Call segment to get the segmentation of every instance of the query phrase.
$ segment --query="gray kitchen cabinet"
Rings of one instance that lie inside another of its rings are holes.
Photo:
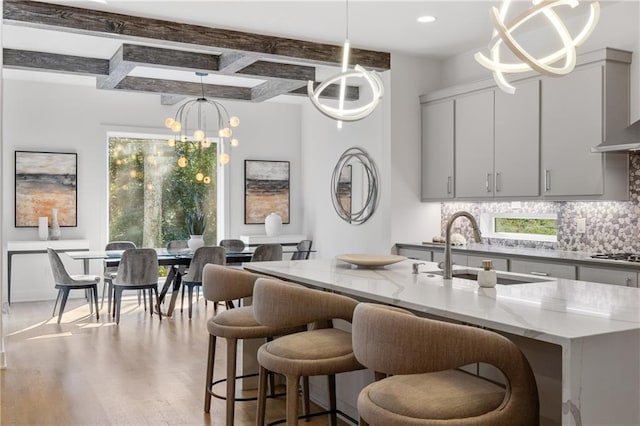
[[[539,182],[540,170],[540,134],[539,130],[540,116],[540,80],[535,80],[515,85],[516,93],[512,95],[499,90],[495,92],[494,168],[494,197],[534,197],[540,195],[540,186]]]
[[[535,275],[545,277],[545,276],[559,278],[576,280],[576,266],[572,265],[557,263],[511,259],[510,262],[510,272],[514,272],[519,273]]]
[[[546,78],[542,80],[541,105],[541,143],[542,161],[541,186],[544,197],[561,197],[565,199],[628,199],[628,167],[626,154],[608,153],[592,153],[591,148],[601,143],[608,132],[628,125],[629,85],[629,75],[628,64],[602,61],[576,68],[572,73],[561,78]]]
[[[467,266],[467,255],[452,253],[451,259],[453,265],[462,266]],[[433,251],[433,262],[438,262],[436,263],[444,262],[444,251]]]
[[[598,267],[579,266],[578,271],[578,280],[609,284],[631,287],[638,287],[638,274],[636,271],[615,269]]]
[[[476,198],[493,197],[493,161],[494,157],[493,150],[494,136],[493,132],[494,122],[494,91],[485,91],[456,98],[455,123],[455,166],[456,198]]]
[[[410,259],[428,261],[432,261],[432,252],[427,250],[423,250],[406,248],[398,248],[397,255],[404,256]]]
[[[506,258],[499,258],[490,256],[472,255],[467,255],[467,266],[471,267],[482,268],[482,260],[492,260],[493,265],[493,269],[497,271],[508,271],[508,262]]]
[[[454,111],[455,105],[453,100],[446,100],[441,102],[422,104],[422,150],[421,154],[422,166],[421,185],[422,189],[421,200],[425,201],[437,199],[450,199],[454,197]]]
[[[456,98],[455,125],[455,162],[456,198],[533,197],[540,195],[539,176],[539,125],[540,83],[538,79],[517,85],[516,93],[512,95],[496,90],[476,93]]]

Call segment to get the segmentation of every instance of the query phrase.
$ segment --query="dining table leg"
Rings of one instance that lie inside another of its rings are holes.
[[[165,315],[168,316],[172,316],[175,306],[178,295],[181,285],[182,274],[177,272],[173,281],[173,289],[167,312]]]

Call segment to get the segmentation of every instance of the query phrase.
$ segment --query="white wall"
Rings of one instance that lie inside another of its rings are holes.
[[[335,121],[324,116],[309,103],[302,105],[302,134],[303,204],[305,231],[314,241],[313,247],[318,250],[314,257],[331,257],[341,253],[389,253],[391,196],[390,197],[389,135],[390,97],[386,91],[384,98],[371,115],[360,121],[345,123],[339,131]],[[368,221],[360,225],[352,225],[344,221],[335,213],[331,200],[331,176],[334,166],[343,152],[352,147],[359,147],[368,152],[376,164],[380,175],[380,200],[377,210]],[[382,74],[385,87],[385,91],[389,90],[389,71]],[[361,99],[369,99],[367,93],[361,92]]]
[[[4,112],[2,185],[5,201],[2,219],[4,241],[37,239],[37,228],[14,228],[14,150],[78,152],[78,226],[74,228],[62,228],[62,238],[88,238],[94,250],[101,249],[108,240],[107,205],[107,131],[135,131],[147,134],[168,135],[163,123],[166,117],[174,114],[176,106],[161,106],[159,95],[97,90],[90,86],[59,84],[37,81],[24,81],[5,78],[3,100]],[[252,234],[264,234],[264,225],[244,225],[244,159],[274,159],[291,161],[291,225],[285,225],[285,232],[296,233],[302,232],[300,184],[300,106],[269,102],[258,104],[243,102],[222,101],[231,114],[240,116],[241,125],[236,132],[241,145],[233,151],[229,169],[230,208],[229,235]]]
[[[427,93],[438,88],[440,83],[440,61],[392,53],[391,59],[391,145],[390,149],[391,173],[391,242],[411,242],[430,241],[433,236],[440,235],[440,203],[424,203],[420,202],[421,192],[421,114],[419,95]]]

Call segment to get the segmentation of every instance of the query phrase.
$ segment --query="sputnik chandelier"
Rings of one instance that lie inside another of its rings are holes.
[[[370,72],[359,65],[355,65],[354,70],[348,70],[350,48],[348,23],[349,19],[348,4],[348,0],[346,2],[346,38],[343,46],[342,65],[341,73],[335,75],[329,78],[322,83],[314,90],[314,81],[308,81],[307,89],[309,98],[313,105],[322,113],[328,117],[338,121],[338,128],[342,128],[342,121],[355,121],[363,119],[372,113],[382,98],[384,93],[384,87],[381,79],[377,72],[373,71]],[[350,78],[359,78],[364,79],[369,86],[371,91],[371,100],[364,105],[348,109],[344,108],[345,95],[346,89],[346,81]],[[340,86],[338,104],[338,108],[320,103],[320,95],[331,85],[339,82]]]
[[[165,126],[174,132],[174,138],[168,140],[169,146],[175,147],[178,158],[177,162],[178,166],[184,168],[188,166],[190,162],[197,161],[195,179],[208,184],[212,179],[207,175],[208,169],[201,160],[203,151],[209,149],[213,142],[217,142],[219,147],[218,161],[222,165],[227,164],[230,160],[228,144],[232,147],[238,146],[238,139],[232,138],[233,132],[231,128],[239,126],[240,122],[239,118],[235,116],[230,117],[226,108],[218,102],[205,98],[203,79],[208,74],[196,72],[196,75],[200,77],[201,91],[201,97],[185,101],[178,109],[174,117],[170,117],[165,120]],[[213,112],[209,116],[209,121],[206,113]]]
[[[589,36],[595,28],[599,18],[599,2],[591,2],[589,17],[583,29],[573,38],[560,18],[553,9],[558,6],[567,5],[574,9],[579,4],[578,0],[533,0],[533,6],[505,25],[505,19],[512,0],[504,0],[500,10],[492,6],[490,13],[494,27],[491,41],[489,45],[490,58],[478,51],[474,56],[477,62],[484,67],[492,71],[496,84],[504,91],[511,94],[515,93],[515,89],[505,78],[504,73],[521,73],[534,70],[544,75],[557,77],[565,75],[573,71],[576,63],[576,47],[580,46]],[[529,54],[513,37],[513,32],[520,26],[540,13],[548,20],[558,34],[563,47],[548,55],[538,59]],[[516,63],[502,63],[500,57],[500,47],[504,44],[522,62]],[[564,63],[560,66],[554,66],[554,64],[564,59]]]

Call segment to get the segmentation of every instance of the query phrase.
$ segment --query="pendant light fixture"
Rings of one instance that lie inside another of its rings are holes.
[[[494,29],[489,47],[490,58],[480,52],[476,53],[474,57],[479,64],[492,71],[496,84],[504,91],[511,94],[515,93],[515,89],[505,78],[504,73],[520,73],[534,71],[544,75],[556,77],[565,75],[573,71],[576,63],[576,47],[580,46],[589,36],[595,28],[599,18],[599,2],[591,2],[589,17],[585,25],[574,39],[565,25],[553,9],[559,6],[569,6],[574,9],[579,4],[578,0],[533,0],[533,6],[505,25],[506,16],[512,0],[504,0],[499,11],[493,6],[490,11]],[[514,38],[513,33],[518,27],[539,14],[543,14],[556,31],[564,47],[542,58],[536,58],[528,53]],[[500,47],[504,44],[522,62],[516,63],[502,63],[500,57]],[[558,62],[564,60],[564,64],[560,66],[553,66]]]
[[[338,128],[342,128],[342,121],[355,121],[360,120],[368,116],[376,107],[382,98],[384,93],[384,87],[381,79],[377,72],[373,71],[368,71],[359,65],[355,65],[353,70],[348,69],[350,49],[349,34],[349,15],[348,0],[346,0],[346,34],[343,49],[341,73],[335,75],[329,78],[322,83],[314,90],[314,81],[308,81],[308,96],[313,105],[322,113],[328,117],[338,121]],[[371,89],[372,97],[370,101],[366,104],[358,107],[346,109],[344,107],[346,87],[346,83],[348,78],[359,78],[364,79]],[[338,107],[333,107],[320,103],[320,97],[326,88],[335,83],[340,83]]]
[[[232,137],[233,133],[232,128],[239,126],[240,122],[239,118],[235,116],[230,117],[226,108],[220,102],[205,98],[204,91],[203,77],[209,75],[205,73],[195,72],[200,77],[201,91],[201,97],[190,99],[181,104],[176,112],[175,117],[170,117],[165,120],[165,126],[174,132],[174,138],[168,140],[168,144],[176,149],[178,157],[177,165],[184,168],[195,159],[188,157],[200,156],[204,150],[209,149],[213,142],[217,142],[219,147],[218,161],[222,166],[230,161],[229,146],[234,147],[239,144],[238,139]],[[208,170],[200,170],[201,163],[196,169],[195,180],[210,183],[211,179],[208,175]]]

